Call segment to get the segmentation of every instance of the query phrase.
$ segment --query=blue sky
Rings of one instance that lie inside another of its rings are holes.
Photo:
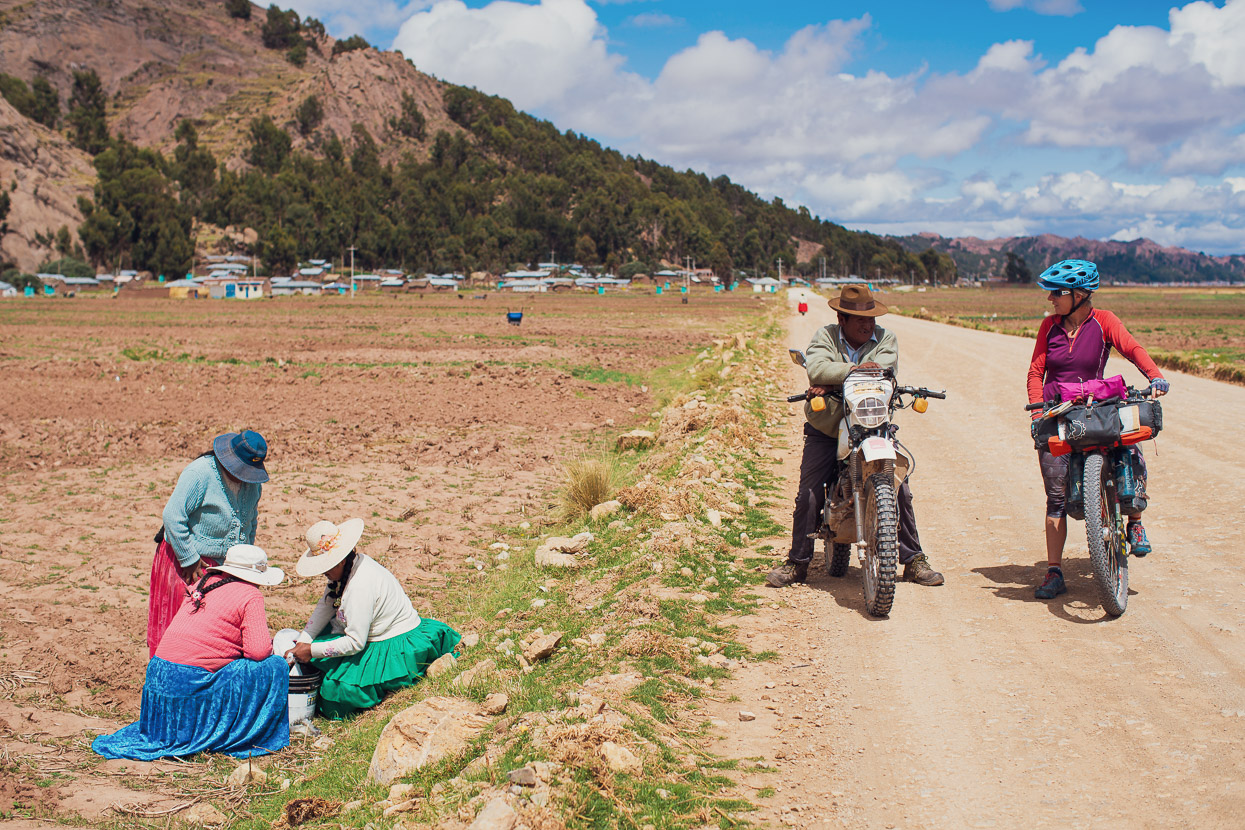
[[[1075,0],[892,0],[888,3],[625,0],[296,0],[294,9],[321,18],[336,37],[360,32],[381,48],[397,48],[429,74],[510,98],[519,108],[626,152],[732,179],[764,196],[804,205],[822,218],[882,233],[938,232],[944,235],[991,237],[1045,233],[1119,240],[1141,237],[1216,254],[1245,251],[1245,0],[1176,3]]]

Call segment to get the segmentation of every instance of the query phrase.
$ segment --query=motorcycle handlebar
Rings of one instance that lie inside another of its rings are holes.
[[[799,394],[788,396],[786,400],[790,403],[803,401],[807,399],[807,393],[799,393]]]
[[[915,387],[905,386],[896,388],[896,394],[904,394],[913,395],[919,397],[925,397],[937,399],[946,399],[946,393],[931,390],[921,387]]]

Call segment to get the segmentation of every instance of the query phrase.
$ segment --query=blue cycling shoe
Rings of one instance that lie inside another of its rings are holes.
[[[1152,551],[1151,545],[1148,541],[1144,528],[1140,521],[1128,523],[1126,530],[1131,555],[1139,558],[1144,557]]]
[[[1061,569],[1057,567],[1049,568],[1043,583],[1035,588],[1034,595],[1036,599],[1052,599],[1057,596],[1066,592],[1067,590]]]

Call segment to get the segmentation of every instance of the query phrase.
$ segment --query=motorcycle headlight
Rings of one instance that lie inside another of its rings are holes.
[[[886,421],[888,414],[886,403],[879,397],[870,396],[860,399],[855,406],[853,414],[861,426],[872,429],[880,426]]]

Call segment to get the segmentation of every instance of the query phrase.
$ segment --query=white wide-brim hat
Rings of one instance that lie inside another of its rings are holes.
[[[308,547],[296,565],[296,572],[303,577],[310,577],[324,574],[344,559],[354,550],[362,535],[365,523],[359,517],[345,520],[340,526],[324,520],[315,523],[306,531],[306,539]]]
[[[283,581],[284,573],[281,568],[269,565],[265,551],[255,545],[240,544],[230,547],[226,553],[225,559],[220,565],[210,566],[205,570],[221,572],[258,585],[275,586]]]

